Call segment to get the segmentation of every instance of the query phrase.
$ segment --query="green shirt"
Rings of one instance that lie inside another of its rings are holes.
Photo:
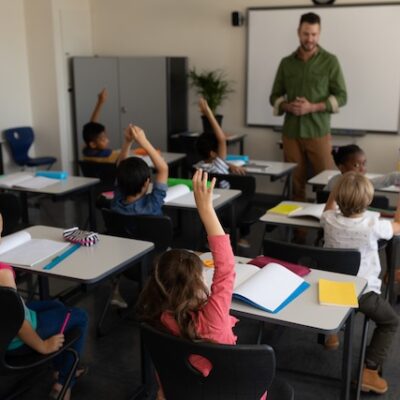
[[[347,96],[344,78],[336,56],[319,47],[315,55],[307,61],[301,60],[297,55],[297,51],[282,59],[277,72],[270,97],[270,102],[274,107],[274,115],[280,115],[284,114],[281,105],[284,101],[290,102],[299,97],[304,97],[312,103],[325,102],[326,111],[311,113],[300,116],[296,116],[290,113],[285,114],[283,129],[284,135],[291,138],[316,138],[324,136],[330,132],[330,114],[338,112],[340,107],[346,104]]]

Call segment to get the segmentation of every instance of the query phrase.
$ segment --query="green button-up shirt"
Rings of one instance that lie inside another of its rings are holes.
[[[312,103],[325,102],[326,111],[311,113],[300,116],[296,116],[290,113],[285,114],[283,129],[283,133],[290,138],[303,138],[308,139],[322,137],[330,132],[330,114],[338,112],[340,107],[346,104],[347,96],[344,78],[337,57],[320,47],[315,55],[305,62],[297,56],[297,51],[282,59],[277,72],[270,97],[270,103],[274,108],[274,115],[283,115],[281,104],[285,101],[290,102],[299,97],[304,97]]]

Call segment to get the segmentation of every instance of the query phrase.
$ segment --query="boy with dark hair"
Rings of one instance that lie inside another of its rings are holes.
[[[83,138],[86,144],[86,146],[83,151],[84,160],[89,161],[115,163],[117,160],[119,155],[119,151],[110,149],[109,147],[109,140],[107,136],[105,126],[97,121],[102,108],[107,99],[107,92],[105,88],[98,94],[98,99],[90,119],[90,122],[86,123],[83,128]]]

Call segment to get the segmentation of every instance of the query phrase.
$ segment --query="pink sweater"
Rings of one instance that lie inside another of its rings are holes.
[[[232,330],[238,320],[229,314],[235,277],[235,272],[234,268],[235,262],[228,234],[218,236],[208,236],[208,242],[213,256],[215,268],[210,295],[206,304],[203,309],[198,312],[196,320],[197,322],[196,329],[198,336],[212,342],[223,344],[236,344],[237,339]],[[212,364],[206,359],[197,355],[193,355],[189,358],[192,365],[202,372],[203,376],[208,376],[212,368]],[[164,312],[161,317],[161,322],[173,335],[180,336],[179,328],[173,316],[170,312]],[[266,394],[264,394],[261,400],[266,399]]]

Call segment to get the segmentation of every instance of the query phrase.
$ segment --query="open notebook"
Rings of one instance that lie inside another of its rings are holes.
[[[261,268],[248,264],[236,264],[235,267],[236,276],[233,294],[233,298],[244,302],[262,310],[272,313],[277,313],[297,297],[309,287],[309,284],[302,278],[281,265],[274,263],[270,263],[265,268]],[[208,286],[211,287],[214,268],[204,267],[204,278]]]
[[[312,204],[312,203],[305,205],[301,204],[297,204],[293,202],[281,202],[276,206],[268,210],[267,213],[272,214],[280,215],[290,217],[312,217],[318,219],[320,219],[325,208],[325,204]]]
[[[58,241],[43,239],[32,239],[30,234],[26,231],[21,231],[2,238],[0,246],[0,261],[11,265],[32,266],[58,253],[70,245],[70,243],[62,240]]]
[[[187,185],[183,184],[178,184],[168,188],[166,198],[165,196],[164,202],[167,204],[172,202],[175,204],[184,205],[195,206],[195,202],[194,195]],[[213,201],[221,195],[213,193]]]
[[[7,175],[0,177],[0,187],[10,188],[15,187],[15,188],[32,189],[41,189],[43,188],[59,182],[59,180],[42,176],[33,176],[32,174],[24,173],[18,173]]]

